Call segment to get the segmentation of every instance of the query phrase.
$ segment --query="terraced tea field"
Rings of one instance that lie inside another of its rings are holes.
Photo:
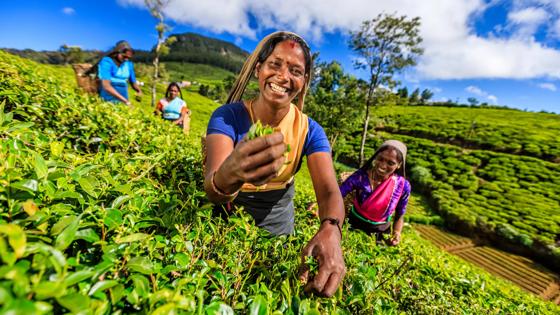
[[[424,237],[442,249],[454,254],[469,262],[474,264],[500,277],[510,281],[527,291],[539,296],[545,300],[560,304],[560,280],[558,276],[535,263],[531,260],[523,257],[503,252],[487,246],[477,246],[471,239],[450,233],[435,227],[426,225],[414,225],[415,229]]]

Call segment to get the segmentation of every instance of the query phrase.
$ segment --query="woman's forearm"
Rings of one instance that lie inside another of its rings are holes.
[[[403,226],[404,226],[404,215],[399,216],[401,217],[396,217],[393,226],[393,231],[394,235],[396,233],[401,234]]]
[[[208,199],[212,202],[216,204],[221,204],[229,202],[233,200],[236,196],[243,183],[239,183],[235,184],[227,183],[221,178],[220,168],[214,172],[208,172],[205,178],[204,185],[205,190],[207,194]]]
[[[124,103],[128,103],[128,100],[121,95],[116,89],[114,89],[109,80],[103,80],[102,83],[103,88],[110,94],[119,100]]]

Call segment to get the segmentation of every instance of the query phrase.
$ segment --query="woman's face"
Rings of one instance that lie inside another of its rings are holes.
[[[257,64],[256,69],[261,97],[266,101],[272,104],[283,105],[289,104],[302,89],[305,83],[306,74],[305,63],[305,55],[300,45],[292,40],[286,40],[277,44],[270,56],[262,63]]]
[[[176,86],[172,86],[169,90],[169,99],[172,100],[176,98],[179,94],[179,90]]]
[[[398,158],[397,150],[393,149],[388,149],[379,153],[373,161],[373,173],[379,176],[384,177],[388,176],[392,174],[399,168],[401,164]]]

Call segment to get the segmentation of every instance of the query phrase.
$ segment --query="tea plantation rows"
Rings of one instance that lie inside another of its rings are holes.
[[[423,138],[383,132],[378,132],[375,137],[371,138],[365,151],[367,157],[384,139],[395,138],[401,140],[408,145],[409,153],[407,162],[410,176],[414,183],[416,191],[421,191],[431,198],[438,213],[443,216],[447,226],[464,233],[514,245],[523,253],[533,256],[555,268],[560,268],[560,248],[558,244],[560,233],[560,164],[529,157],[511,154],[498,153],[487,150],[468,150],[455,145],[438,144]],[[341,154],[356,160],[360,142],[357,137],[346,144]],[[398,107],[393,110],[402,109],[405,113],[408,108]]]
[[[186,138],[179,129],[151,115],[141,108],[133,109],[101,102],[76,91],[70,69],[41,65],[0,52],[0,258],[0,305],[2,314],[40,314],[61,313],[88,314],[227,314],[240,313],[263,314],[335,314],[464,313],[553,314],[560,311],[556,305],[542,301],[439,250],[407,228],[400,247],[378,246],[364,234],[344,229],[343,248],[348,271],[343,285],[333,298],[325,299],[305,294],[296,276],[300,250],[318,227],[317,219],[301,207],[313,199],[311,186],[298,187],[296,232],[293,236],[274,238],[254,227],[248,217],[240,213],[227,222],[212,218],[202,188],[200,145],[196,134]],[[193,112],[209,112],[199,103],[192,101]]]
[[[439,106],[382,106],[375,109],[376,120],[375,124],[377,129],[397,134],[411,135],[466,147],[531,156],[560,163],[560,115],[545,113],[533,113],[516,110],[506,109],[472,108],[451,108]]]

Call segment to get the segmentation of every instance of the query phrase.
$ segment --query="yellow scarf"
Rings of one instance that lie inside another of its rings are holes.
[[[284,189],[288,184],[292,182],[296,171],[297,165],[301,159],[304,145],[308,130],[308,119],[307,115],[301,112],[297,106],[290,104],[290,108],[288,112],[276,128],[283,134],[285,143],[290,145],[290,152],[288,152],[286,159],[287,163],[279,170],[278,175],[266,184],[259,186],[255,186],[246,182],[242,187],[240,191],[245,192],[266,191]],[[248,108],[251,120],[254,124],[254,118],[251,109]]]

